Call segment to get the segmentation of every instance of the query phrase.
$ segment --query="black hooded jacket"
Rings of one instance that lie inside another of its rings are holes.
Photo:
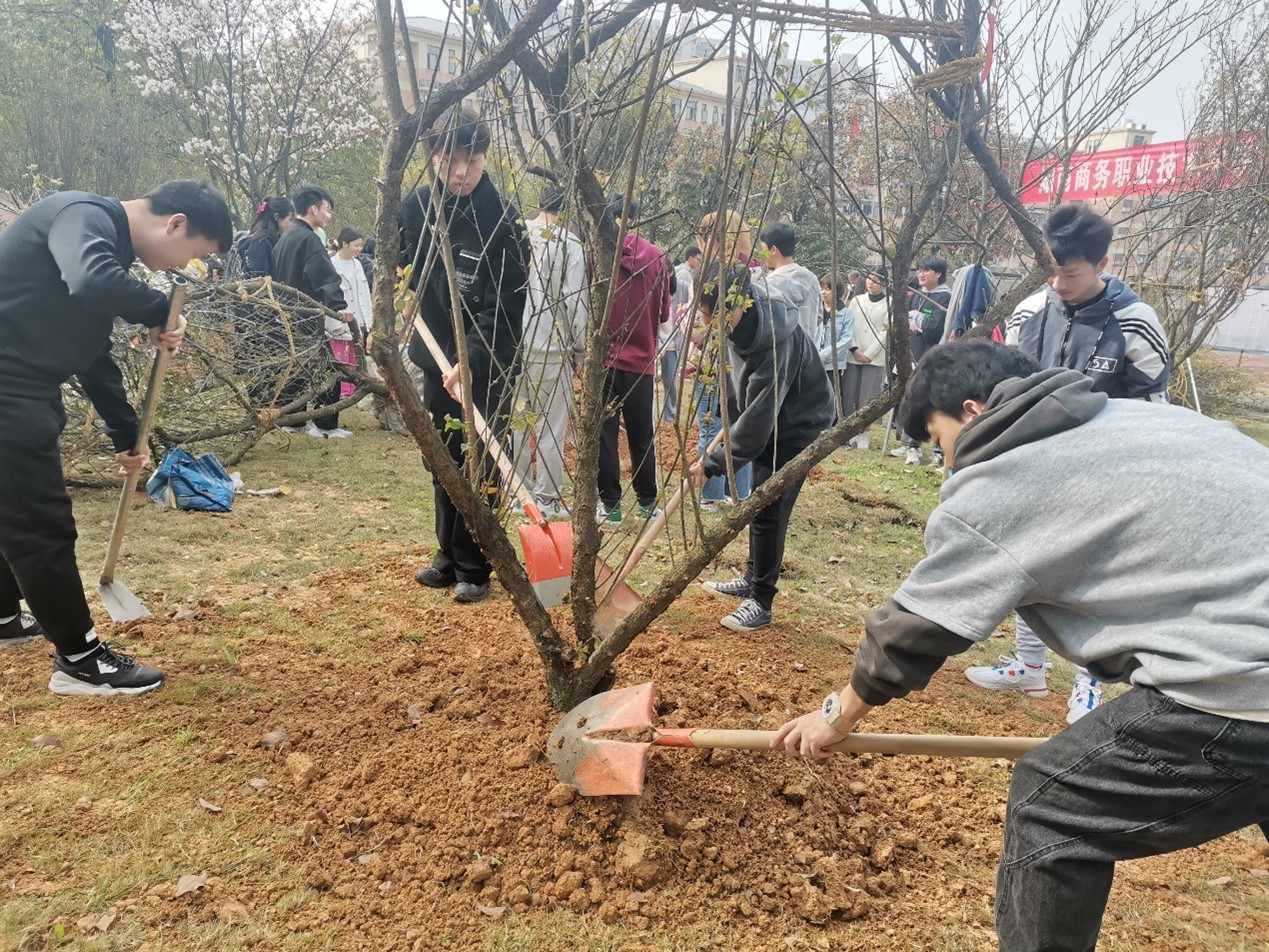
[[[796,311],[787,308],[782,298],[771,298],[755,287],[752,303],[729,334],[729,347],[735,367],[735,387],[727,387],[731,422],[729,434],[733,466],[738,468],[758,458],[770,444],[806,447],[831,424],[834,416],[833,397],[824,366],[812,341],[798,324]],[[709,478],[726,473],[726,449],[720,445],[706,456],[703,471]]]
[[[335,311],[347,310],[339,276],[322,241],[306,221],[297,218],[272,249],[272,275],[274,279],[298,290]]]
[[[515,374],[527,293],[529,243],[518,210],[504,203],[487,174],[467,197],[444,192],[443,209],[461,296],[462,321],[474,393],[487,395],[486,407],[495,405],[509,390]],[[436,216],[428,186],[406,196],[401,213],[402,265],[413,267],[409,285],[421,294],[419,314],[451,364],[458,363],[449,280],[436,240]],[[409,357],[428,373],[439,374],[439,369],[417,331],[410,338]]]
[[[110,337],[115,317],[154,328],[164,324],[168,310],[168,297],[128,273],[135,257],[126,212],[118,200],[67,190],[38,201],[0,234],[0,394],[57,396],[62,384],[74,374],[101,416],[117,451],[132,449],[138,421],[123,389],[120,371],[111,356]]]

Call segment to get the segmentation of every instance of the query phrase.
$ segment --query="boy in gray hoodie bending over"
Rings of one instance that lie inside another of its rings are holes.
[[[1013,774],[996,895],[996,926],[1002,950],[1093,950],[1117,861],[1176,851],[1257,823],[1269,834],[1269,561],[1263,530],[1269,523],[1269,451],[1227,425],[1169,405],[1109,399],[1088,376],[1063,367],[1040,370],[1032,358],[986,340],[940,344],[917,366],[900,409],[901,424],[913,436],[940,440],[950,471],[924,536],[927,554],[887,603],[869,615],[850,684],[826,698],[823,708],[783,725],[775,740],[791,753],[820,758],[873,707],[923,688],[946,658],[986,639],[1015,607],[1051,649],[1104,679],[1134,686],[1019,760]],[[1200,501],[1192,491],[1195,484],[1209,487]]]

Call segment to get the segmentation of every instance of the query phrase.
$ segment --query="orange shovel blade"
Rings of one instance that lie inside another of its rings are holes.
[[[559,780],[573,785],[582,796],[637,795],[642,792],[645,772],[645,756],[651,742],[635,742],[603,738],[604,734],[650,728],[653,712],[653,682],[637,686],[606,692],[587,699],[565,715],[552,733],[548,745],[548,757]]]
[[[543,522],[539,524],[521,525],[518,530],[525,559],[526,572],[544,606],[548,608],[561,604],[570,587],[573,557],[573,533],[571,524],[564,522]]]

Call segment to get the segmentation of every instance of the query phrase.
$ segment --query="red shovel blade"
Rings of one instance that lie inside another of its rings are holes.
[[[638,686],[611,691],[589,698],[567,713],[552,733],[548,745],[548,757],[559,779],[574,786],[582,796],[637,795],[643,790],[646,753],[652,743],[603,738],[603,734],[615,732],[645,730],[652,725],[654,683],[649,682]]]
[[[573,533],[571,524],[564,522],[543,522],[537,524],[523,525],[518,529],[525,560],[526,572],[544,606],[548,608],[561,604],[570,587],[573,556]]]

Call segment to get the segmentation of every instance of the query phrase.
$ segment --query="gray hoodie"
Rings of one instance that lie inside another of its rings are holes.
[[[997,385],[983,414],[964,427],[954,446],[955,473],[944,483],[924,536],[927,553],[886,606],[869,616],[852,683],[867,703],[880,703],[924,686],[945,658],[989,637],[1014,607],[1050,648],[1102,679],[1149,686],[1190,707],[1256,718],[1269,708],[1269,450],[1227,425],[1178,407],[1109,399],[1086,377],[1072,370],[1052,369]]]

